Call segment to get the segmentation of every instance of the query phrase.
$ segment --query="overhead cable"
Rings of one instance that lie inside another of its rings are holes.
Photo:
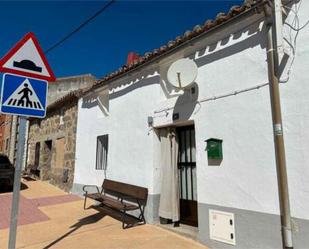
[[[76,28],[65,36],[60,40],[45,51],[45,55],[46,54],[53,50],[64,42],[68,39],[73,35],[79,31],[94,19],[102,13],[116,1],[117,0],[111,0],[107,3],[99,10],[93,15],[82,23]]]

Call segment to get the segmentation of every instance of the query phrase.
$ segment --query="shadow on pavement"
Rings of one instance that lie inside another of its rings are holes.
[[[86,217],[85,217],[81,219],[76,223],[69,228],[74,228],[63,235],[46,246],[42,249],[46,249],[50,248],[68,236],[83,226],[95,223],[102,219],[106,214],[104,213],[97,213],[90,216]]]
[[[29,176],[23,176],[23,179],[27,181],[35,181],[37,180]]]
[[[7,186],[6,184],[2,184],[1,186],[0,184],[0,194],[3,193],[8,193],[13,192],[13,187]],[[26,184],[22,183],[21,182],[21,186],[20,190],[24,190],[29,188],[28,187]]]

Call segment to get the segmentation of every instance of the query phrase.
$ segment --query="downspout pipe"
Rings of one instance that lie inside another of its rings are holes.
[[[292,233],[292,226],[290,210],[289,195],[287,174],[286,165],[284,141],[280,99],[279,82],[278,65],[278,54],[276,43],[276,28],[275,15],[272,1],[270,1],[269,5],[265,5],[264,8],[266,18],[267,32],[267,54],[268,72],[271,104],[273,124],[274,141],[276,162],[280,206],[281,220],[281,227],[283,248],[288,249],[293,248]]]

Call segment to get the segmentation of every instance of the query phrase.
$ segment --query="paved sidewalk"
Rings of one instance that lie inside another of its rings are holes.
[[[193,240],[186,238],[153,225],[145,225],[123,230],[120,222],[108,216],[105,216],[92,209],[83,210],[83,200],[75,196],[66,194],[58,189],[44,182],[38,181],[24,182],[28,188],[21,191],[21,210],[20,217],[24,215],[26,222],[21,222],[18,228],[17,248],[34,249],[46,249],[50,248],[73,249],[163,249],[190,249],[207,248]],[[11,198],[11,194],[0,194],[0,222],[4,217],[2,210],[7,210],[7,206]],[[2,229],[0,226],[0,248],[7,248],[8,232],[8,228]],[[29,210],[24,212],[23,209]],[[6,219],[8,220],[8,213]]]
[[[19,210],[18,225],[23,225],[49,220],[49,217],[42,212],[38,207],[60,204],[68,202],[80,200],[77,196],[65,194],[63,192],[51,191],[52,190],[46,191],[49,195],[54,192],[55,196],[44,197],[34,198],[32,197],[42,196],[37,194],[37,189],[41,188],[46,190],[46,183],[38,182],[32,187],[36,190],[31,193],[29,189],[26,193],[22,192],[19,204],[20,209]],[[10,223],[10,219],[12,199],[12,194],[0,194],[0,229],[9,228]],[[28,196],[33,198],[25,198],[24,195]]]

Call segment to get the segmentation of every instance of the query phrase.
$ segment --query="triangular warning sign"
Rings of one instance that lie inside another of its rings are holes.
[[[35,92],[29,80],[25,79],[23,82],[11,95],[3,104],[3,106],[12,107],[18,107],[35,110],[44,110],[43,106]]]
[[[56,79],[53,73],[37,40],[33,33],[29,33],[24,36],[22,40],[17,43],[0,61],[0,71],[5,72],[12,73],[28,77],[32,77],[49,81],[55,81]]]

